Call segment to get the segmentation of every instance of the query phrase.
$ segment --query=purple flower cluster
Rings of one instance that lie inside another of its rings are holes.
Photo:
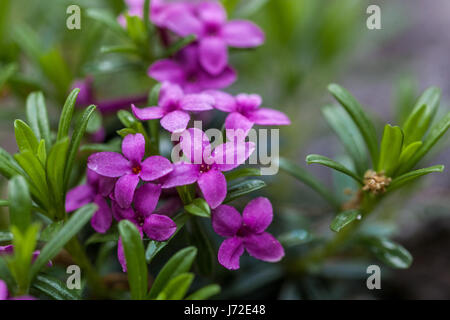
[[[225,129],[242,130],[246,136],[253,125],[290,125],[290,119],[280,111],[260,107],[263,99],[257,94],[240,94],[234,97],[219,90],[228,87],[236,80],[237,74],[228,63],[228,47],[249,48],[261,45],[264,41],[264,34],[260,28],[251,22],[242,20],[228,20],[225,10],[218,1],[181,1],[151,0],[150,18],[163,34],[169,35],[169,41],[177,37],[196,36],[195,41],[169,58],[157,61],[149,67],[147,75],[162,83],[157,105],[143,108],[131,105],[134,116],[140,120],[160,119],[161,127],[170,132],[180,134],[179,146],[184,160],[173,163],[161,156],[150,156],[145,159],[145,140],[142,134],[129,134],[122,140],[122,153],[102,152],[93,154],[88,158],[87,184],[73,188],[66,196],[66,210],[72,211],[90,202],[97,203],[98,209],[91,221],[91,225],[97,232],[104,233],[109,229],[113,221],[127,219],[135,224],[141,235],[156,241],[166,241],[174,234],[177,226],[169,216],[174,213],[157,207],[162,192],[170,192],[177,187],[196,183],[199,193],[213,210],[212,223],[215,232],[227,238],[219,249],[219,262],[228,269],[239,269],[239,257],[246,251],[257,259],[273,262],[280,260],[284,254],[283,248],[275,238],[265,231],[271,222],[273,214],[270,201],[265,198],[257,198],[250,202],[244,210],[243,217],[233,207],[222,204],[227,194],[227,183],[223,172],[234,169],[245,162],[256,148],[255,144],[244,139],[234,139],[213,148],[206,134],[198,128],[189,128],[190,114],[208,111],[214,109],[229,113],[225,121]],[[142,16],[144,0],[126,0],[129,15]],[[126,266],[122,244],[119,238],[118,257],[125,272]],[[118,21],[124,26],[127,22],[122,15]]]

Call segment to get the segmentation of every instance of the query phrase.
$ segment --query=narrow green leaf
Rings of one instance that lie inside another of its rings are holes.
[[[97,206],[94,204],[89,204],[77,210],[69,219],[54,237],[44,246],[35,262],[33,264],[31,270],[31,279],[46,265],[48,261],[55,257],[71,238],[75,236],[91,218],[94,213],[97,209]]]
[[[69,146],[69,139],[70,138],[66,137],[61,140],[57,141],[53,146],[50,151],[46,167],[46,171],[48,179],[49,185],[51,189],[54,196],[54,199],[60,207],[64,201],[65,196],[64,173],[66,162],[67,154]]]
[[[332,222],[329,228],[333,231],[338,232],[343,228],[354,221],[359,219],[360,216],[361,218],[361,213],[357,210],[349,210],[340,213],[336,215]]]
[[[368,149],[371,156],[374,168],[378,166],[378,145],[376,133],[375,128],[373,124],[369,119],[367,115],[359,103],[347,90],[336,84],[329,84],[328,89],[331,93],[346,110],[353,120],[361,133],[363,137]]]
[[[154,85],[149,94],[148,101],[151,106],[158,106],[160,92],[162,85],[163,84],[159,83],[155,85]]]
[[[252,176],[253,177],[257,176],[261,176],[261,169],[257,168],[238,168],[238,169],[228,172],[225,173],[225,175],[227,182],[240,178]]]
[[[405,163],[410,160],[415,153],[422,145],[423,144],[422,141],[415,141],[404,147],[400,155],[399,165],[400,164],[401,165]]]
[[[327,106],[322,109],[323,115],[331,127],[338,136],[344,147],[352,159],[359,175],[363,175],[368,168],[368,162],[365,144],[363,139],[358,129],[348,114],[340,106]]]
[[[26,104],[27,119],[30,124],[32,129],[36,136],[37,140],[44,139],[46,144],[47,152],[50,148],[51,144],[51,135],[50,128],[46,106],[44,96],[42,92],[33,92],[28,96]]]
[[[264,181],[255,179],[251,179],[233,185],[228,187],[226,200],[225,198],[224,203],[230,202],[242,196],[247,194],[258,190],[266,186],[266,184]]]
[[[57,141],[61,140],[66,137],[68,137],[69,132],[74,111],[75,107],[76,100],[80,90],[79,88],[74,88],[68,96],[64,104],[59,121],[57,136]]]
[[[300,167],[286,159],[280,157],[279,162],[280,169],[291,175],[297,179],[311,188],[324,198],[332,207],[336,208],[340,208],[340,202],[329,189],[325,187],[322,183],[313,176],[306,170]]]
[[[177,229],[170,239],[166,241],[162,242],[154,241],[150,241],[147,247],[146,252],[146,259],[147,263],[150,263],[155,256],[169,243],[184,226],[189,217],[188,215],[183,212],[181,214],[174,218],[174,222],[176,223],[177,227]]]
[[[166,287],[170,280],[184,273],[188,272],[192,265],[197,254],[197,249],[194,247],[188,247],[181,250],[171,257],[161,270],[155,280],[151,288],[149,295],[149,299],[153,299],[157,297],[162,290]]]
[[[189,226],[190,231],[189,236],[190,243],[198,249],[198,255],[196,261],[196,266],[198,267],[199,273],[205,276],[210,276],[214,274],[215,268],[216,254],[214,250],[212,245],[211,240],[207,235],[205,231],[205,227],[201,225],[201,221],[196,218],[192,218],[190,222]]]
[[[189,204],[184,206],[184,209],[189,213],[196,216],[210,218],[211,214],[211,211],[209,206],[204,199],[200,198],[196,198]]]
[[[422,145],[414,154],[409,161],[408,161],[403,165],[399,168],[398,173],[401,174],[413,168],[430,150],[436,143],[446,132],[450,126],[450,111],[445,116],[431,127],[430,131],[425,138]]]
[[[403,139],[404,139],[402,130],[397,126],[392,126],[387,124],[384,129],[380,150],[380,159],[378,165],[378,171],[384,171],[386,175],[390,177],[398,166],[403,144]]]
[[[24,177],[20,176],[15,176],[10,180],[9,185],[9,202],[10,216],[11,224],[16,226],[23,234],[27,229],[31,222],[31,212],[32,204],[28,186],[26,181]]]
[[[420,96],[413,110],[405,122],[403,129],[405,136],[405,143],[408,145],[415,141],[422,140],[423,136],[427,131],[436,113],[439,106],[441,94],[441,90],[436,87],[430,87]]]
[[[21,120],[14,120],[14,128],[17,146],[21,152],[28,150],[35,154],[37,153],[38,145],[38,141],[32,130],[26,123]]]
[[[392,181],[388,187],[388,191],[391,191],[397,189],[401,186],[410,181],[424,175],[435,172],[443,172],[445,166],[441,165],[436,165],[434,166],[420,169],[409,172],[395,178]]]
[[[80,295],[76,294],[67,288],[66,284],[58,279],[48,275],[38,275],[33,283],[32,288],[36,290],[41,293],[42,293],[55,300],[81,300]]]
[[[220,286],[216,284],[212,284],[204,287],[194,292],[188,296],[187,295],[186,300],[206,300],[215,295],[219,294],[221,290]]]
[[[402,246],[386,238],[378,238],[374,237],[366,240],[372,253],[381,261],[385,263],[389,266],[393,268],[401,269],[405,269],[409,268],[413,260],[411,254]]]
[[[0,174],[2,174],[5,178],[10,179],[12,176],[17,175],[22,175],[25,173],[24,172],[20,166],[18,165],[13,156],[12,156],[6,151],[2,148],[0,146]]]
[[[64,181],[65,189],[67,187],[75,158],[77,154],[81,141],[85,133],[88,122],[96,108],[94,105],[90,105],[85,111],[75,127],[71,140],[69,149],[67,159],[64,176]]]
[[[341,172],[351,177],[357,181],[360,185],[364,184],[361,178],[359,177],[353,172],[345,167],[341,164],[331,159],[324,156],[313,154],[306,156],[306,162],[309,164],[315,163],[316,164],[320,164]]]
[[[119,239],[119,235],[117,230],[112,231],[114,232],[109,232],[104,234],[96,233],[95,233],[90,237],[86,240],[85,244],[86,246],[92,244],[108,242],[117,242]]]
[[[88,9],[87,12],[87,16],[92,19],[96,20],[100,22],[107,27],[107,29],[112,31],[117,34],[121,36],[125,36],[126,38],[126,33],[122,26],[118,23],[116,18],[111,14],[110,13],[100,9]]]
[[[40,241],[42,241],[47,242],[51,240],[55,234],[57,234],[64,225],[64,221],[56,221],[47,226],[41,233],[40,236]]]
[[[45,144],[45,140],[41,139],[38,146],[37,151],[37,156],[42,165],[45,166],[47,157],[46,147]]]
[[[139,55],[140,51],[139,50],[136,46],[132,45],[115,45],[113,46],[104,46],[100,48],[100,52],[104,54],[117,53],[125,53],[130,54]]]
[[[128,275],[128,281],[130,286],[131,298],[137,300],[142,300],[146,297],[148,286],[148,274],[143,243],[139,232],[133,223],[127,220],[122,220],[119,224],[119,231],[125,255]]]
[[[156,298],[158,300],[179,300],[183,299],[187,292],[195,276],[191,273],[183,273],[171,279],[162,291]]]

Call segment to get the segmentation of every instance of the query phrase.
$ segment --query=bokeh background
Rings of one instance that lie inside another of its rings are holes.
[[[450,2],[446,0],[391,0],[387,1],[343,0],[246,0],[240,2],[230,17],[252,19],[265,30],[267,42],[256,50],[234,51],[230,59],[240,75],[228,92],[260,93],[265,105],[286,112],[292,120],[292,125],[281,129],[280,154],[304,167],[306,154],[317,153],[345,161],[345,152],[321,115],[321,107],[333,101],[326,89],[327,83],[336,82],[348,89],[365,107],[377,124],[380,136],[384,123],[400,124],[405,110],[412,107],[420,92],[432,85],[442,88],[441,115],[447,111],[450,99]],[[42,90],[46,97],[51,119],[55,125],[65,98],[74,80],[92,77],[96,102],[103,104],[115,99],[145,97],[154,82],[146,76],[146,64],[129,56],[101,52],[101,47],[119,42],[114,34],[85,15],[87,8],[101,8],[117,15],[126,8],[121,0],[0,0],[0,146],[12,153],[16,152],[13,125],[14,118],[25,118],[25,98],[31,91]],[[450,299],[450,174],[448,170],[441,174],[429,176],[382,204],[370,225],[374,232],[391,236],[406,247],[415,258],[410,269],[399,271],[382,267],[382,290],[369,291],[366,287],[366,266],[377,262],[362,253],[348,257],[340,256],[330,259],[319,272],[307,275],[288,273],[285,263],[273,265],[243,258],[241,271],[230,272],[218,267],[213,277],[206,277],[202,281],[216,281],[224,287],[220,298],[337,299],[385,299],[389,298]],[[317,239],[332,235],[328,227],[334,213],[314,192],[284,173],[265,178],[268,186],[259,193],[272,199],[276,216],[271,232],[288,240],[292,232],[305,233],[304,241],[284,244],[290,257],[300,256],[308,251]],[[343,186],[349,182],[326,168],[308,166],[309,170],[344,198]],[[447,134],[422,165],[449,164],[449,138]],[[66,7],[77,3],[82,9],[81,30],[67,30],[66,25]],[[381,8],[382,30],[368,30],[366,26],[368,4],[377,4]],[[118,122],[114,114],[98,114],[97,120],[105,129],[106,140],[115,137]],[[108,273],[120,270],[112,253],[102,271]],[[6,198],[6,180],[0,178],[0,198]],[[0,230],[7,227],[7,214],[0,214]],[[183,244],[182,234],[174,246]],[[169,249],[159,260],[170,255]],[[220,239],[214,239],[216,249]]]

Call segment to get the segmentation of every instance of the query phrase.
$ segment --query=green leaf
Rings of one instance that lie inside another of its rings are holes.
[[[64,139],[62,138],[68,137],[69,132],[74,111],[75,107],[76,100],[80,90],[79,88],[74,88],[68,96],[64,104],[61,114],[58,127],[57,138],[58,141]]]
[[[46,144],[47,152],[50,148],[51,144],[51,135],[50,128],[46,106],[44,96],[42,92],[33,92],[28,96],[26,104],[26,108],[27,118],[30,125],[34,132],[37,139],[38,140],[44,139]]]
[[[329,228],[333,231],[338,232],[343,228],[354,221],[359,219],[360,216],[361,218],[361,213],[357,210],[349,210],[340,213],[336,215],[332,222]]]
[[[123,220],[119,222],[119,230],[126,260],[128,280],[130,286],[131,298],[137,300],[142,300],[146,297],[148,286],[148,274],[143,243],[139,232],[133,223],[127,220]]]
[[[76,125],[72,136],[68,153],[64,176],[64,180],[65,188],[67,187],[75,158],[77,154],[81,141],[85,133],[88,122],[96,108],[94,105],[90,105],[85,111],[82,116],[79,120]]]
[[[67,289],[67,285],[58,279],[48,275],[38,275],[33,283],[32,287],[39,292],[42,293],[55,300],[81,300],[80,296]]]
[[[221,290],[220,286],[216,284],[212,284],[204,287],[194,292],[188,296],[187,295],[186,300],[204,300],[208,299],[213,296],[219,294]]]
[[[137,16],[130,16],[126,14],[125,13],[126,25],[126,29],[129,36],[135,43],[142,44],[144,43],[147,37],[144,24],[142,20]]]
[[[38,141],[32,130],[26,123],[21,120],[14,120],[14,128],[17,146],[21,152],[28,150],[35,154],[37,153],[38,145]]]
[[[51,240],[55,234],[57,234],[64,225],[64,221],[56,221],[47,226],[41,233],[40,237],[40,241],[42,241],[47,242]]]
[[[153,299],[157,297],[160,293],[167,285],[169,281],[180,275],[189,271],[195,258],[197,254],[197,249],[191,246],[181,250],[171,257],[161,270],[155,280],[151,288],[148,298]]]
[[[211,211],[209,206],[204,199],[200,198],[196,198],[189,204],[184,206],[184,209],[189,213],[193,215],[201,217],[210,218],[211,214]]]
[[[404,139],[402,130],[397,126],[392,126],[387,124],[384,129],[380,150],[380,159],[378,165],[378,171],[384,171],[386,175],[390,177],[398,166],[403,144],[403,139]]]
[[[388,187],[388,191],[391,191],[397,189],[406,183],[421,176],[431,173],[436,172],[443,172],[445,166],[441,165],[436,165],[434,166],[420,169],[409,172],[395,178],[392,181]]]
[[[106,151],[113,152],[121,152],[120,145],[106,144],[85,144],[80,147],[80,151],[93,152],[102,152]]]
[[[411,159],[399,168],[398,173],[401,174],[413,168],[430,150],[436,143],[446,132],[450,126],[450,112],[448,112],[441,120],[436,123],[431,127],[430,131],[425,138],[422,145],[414,154]]]
[[[331,93],[344,108],[348,113],[355,123],[359,130],[365,142],[371,156],[374,167],[377,167],[379,155],[378,154],[378,145],[376,133],[375,128],[373,124],[369,119],[367,115],[359,103],[347,90],[336,84],[329,84],[328,89]]]
[[[205,227],[200,224],[201,222],[197,218],[193,218],[190,222],[189,226],[190,231],[189,236],[190,243],[197,248],[198,252],[198,256],[196,260],[196,264],[198,268],[200,274],[207,276],[214,274],[215,268],[216,254],[211,243],[210,239],[207,235],[205,231]]]
[[[439,106],[441,94],[441,90],[436,87],[430,87],[424,92],[418,100],[413,110],[405,122],[403,129],[405,136],[405,144],[408,145],[415,141],[422,140],[422,139],[434,117]]]
[[[174,218],[174,222],[176,223],[177,227],[177,229],[170,239],[166,241],[162,242],[156,241],[150,241],[146,250],[146,260],[149,264],[152,260],[170,241],[183,227],[188,219],[189,216],[184,213],[181,214]]]
[[[161,292],[156,298],[158,300],[181,300],[186,294],[195,276],[191,273],[182,273],[169,281],[169,282]]]
[[[261,176],[261,169],[257,168],[241,168],[228,172],[226,172],[225,175],[227,182],[240,178],[252,176]]]
[[[100,52],[104,54],[115,53],[124,53],[138,55],[140,53],[138,49],[135,45],[115,45],[113,46],[104,46],[100,48]]]
[[[17,69],[18,69],[16,63],[10,63],[0,69],[0,90],[1,90],[3,86],[8,80],[8,79],[16,73]]]
[[[16,226],[23,234],[27,229],[31,222],[31,212],[32,204],[28,186],[26,181],[24,177],[20,176],[15,176],[10,180],[9,185],[9,202],[10,216],[11,224]]]
[[[158,83],[152,88],[149,94],[148,101],[151,106],[158,106],[159,100],[159,96],[162,85],[161,83]]]
[[[96,233],[95,233],[85,241],[86,246],[91,244],[109,242],[117,242],[119,239],[119,235],[117,230],[111,230],[113,231],[104,234]]]
[[[345,167],[341,164],[331,159],[324,156],[313,154],[306,156],[306,162],[309,164],[320,164],[341,172],[351,177],[357,181],[360,185],[364,184],[361,178],[359,177],[353,172]]]
[[[121,110],[117,112],[117,115],[122,124],[127,128],[132,128],[135,124],[137,121],[135,117],[129,112],[125,110]]]
[[[119,135],[123,138],[124,138],[128,135],[131,134],[135,134],[137,133],[136,130],[129,128],[124,128],[117,131],[118,136]]]
[[[40,253],[38,257],[33,264],[31,270],[31,278],[33,278],[47,263],[50,260],[58,254],[61,249],[65,246],[68,241],[76,235],[91,218],[94,213],[97,209],[97,206],[94,204],[89,204],[75,211],[64,225],[54,236],[43,248]]]
[[[180,39],[170,46],[170,47],[166,49],[165,54],[166,57],[169,57],[173,55],[185,47],[193,42],[197,39],[196,35],[192,34]]]
[[[358,129],[348,114],[341,108],[337,106],[327,106],[322,109],[323,115],[331,127],[336,133],[355,164],[358,174],[363,175],[368,168],[368,165],[366,149],[363,139]]]
[[[400,155],[399,165],[400,164],[401,165],[405,163],[410,160],[415,153],[422,145],[423,144],[422,141],[415,141],[404,147]]]
[[[49,184],[53,194],[56,204],[60,206],[61,211],[65,212],[63,208],[63,205],[65,197],[64,172],[66,164],[67,153],[69,146],[69,138],[67,137],[63,139],[56,142],[51,149],[48,158],[46,169]]]
[[[111,14],[110,13],[100,9],[88,9],[87,12],[87,16],[91,18],[100,22],[107,27],[107,29],[112,31],[117,34],[121,36],[125,36],[126,38],[126,33],[122,26],[118,23],[116,18]]]
[[[2,174],[5,178],[9,179],[14,176],[17,175],[23,175],[24,173],[22,169],[16,162],[12,156],[7,152],[4,149],[0,148],[0,174]]]
[[[97,132],[97,131],[101,129],[103,120],[102,117],[101,113],[96,110],[95,110],[93,114],[88,123],[86,130],[87,132],[92,134]]]
[[[229,187],[228,187],[226,200],[225,198],[224,203],[230,202],[242,196],[247,194],[258,190],[266,186],[266,184],[264,181],[255,179],[251,179],[233,185]]]
[[[393,268],[400,269],[404,269],[409,268],[411,264],[413,259],[410,253],[402,246],[386,238],[378,238],[374,237],[366,240],[372,253],[381,261]]]
[[[37,151],[37,156],[42,165],[45,166],[47,158],[47,153],[45,144],[45,140],[41,139],[38,146]]]

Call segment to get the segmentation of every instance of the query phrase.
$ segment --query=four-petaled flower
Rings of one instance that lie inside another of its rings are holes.
[[[116,179],[102,176],[87,168],[87,182],[86,184],[75,187],[69,191],[66,196],[65,206],[67,213],[78,209],[89,203],[94,202],[98,207],[97,211],[94,214],[91,219],[91,224],[94,230],[100,233],[105,233],[110,227],[112,223],[112,213],[106,200],[113,190],[115,185]]]
[[[134,208],[131,207],[126,209],[122,208],[114,202],[112,204],[113,211],[115,218],[119,221],[125,219],[134,223],[142,236],[144,232],[150,239],[157,241],[166,241],[173,235],[176,230],[176,225],[174,221],[167,216],[153,213],[158,203],[161,192],[161,186],[155,184],[147,183],[138,188],[135,193],[133,202]],[[118,250],[118,257],[124,271],[126,271],[126,265],[123,248],[121,241],[119,239]]]
[[[209,89],[222,89],[232,84],[237,78],[236,72],[230,66],[226,66],[220,73],[213,75],[203,69],[198,60],[198,44],[191,44],[178,52],[173,59],[166,59],[158,60],[149,67],[148,72],[149,76],[160,82],[167,81],[177,84],[183,88],[184,92],[189,93],[197,93]]]
[[[201,66],[209,73],[213,75],[218,75],[224,70],[228,62],[228,46],[242,48],[247,48],[259,46],[264,42],[264,33],[259,27],[250,21],[242,20],[237,20],[227,21],[226,11],[220,3],[215,1],[204,1],[195,6],[192,10],[187,10],[182,6],[174,7],[164,15],[165,19],[164,26],[180,36],[184,37],[192,34],[196,35],[199,48],[199,58]]]
[[[140,180],[145,181],[153,181],[166,175],[173,170],[171,162],[167,159],[161,156],[152,156],[142,161],[145,153],[145,140],[143,134],[129,134],[124,139],[122,143],[122,154],[114,152],[102,152],[91,155],[88,159],[88,168],[103,176],[114,178],[119,178],[115,184],[114,195],[115,201],[123,208],[127,208],[131,206],[135,190]]]
[[[227,193],[227,185],[225,177],[222,172],[231,170],[237,167],[245,161],[252,153],[255,149],[254,143],[241,141],[228,142],[217,146],[213,151],[208,138],[204,132],[197,128],[191,128],[182,133],[180,140],[180,146],[184,156],[190,161],[186,162],[179,162],[174,164],[174,170],[166,176],[161,179],[163,188],[170,188],[188,184],[197,183],[206,201],[211,208],[215,208],[221,204],[225,198]]]
[[[140,109],[132,105],[133,114],[140,120],[160,119],[161,126],[170,132],[176,133],[184,131],[189,123],[190,117],[188,111],[204,111],[213,109],[214,98],[206,94],[184,94],[182,89],[178,85],[167,82],[164,82],[161,87],[159,98],[158,106],[149,107]]]
[[[233,270],[239,269],[240,265],[240,257],[244,253],[244,249],[253,257],[257,259],[269,262],[276,262],[282,259],[284,255],[284,250],[280,243],[270,234],[265,231],[272,221],[273,215],[272,205],[267,198],[260,197],[250,201],[244,209],[242,217],[238,211],[233,207],[226,205],[222,205],[213,211],[212,216],[212,226],[216,233],[227,238],[221,245],[218,252],[218,260],[221,265],[228,269]]]
[[[259,108],[262,102],[262,98],[256,94],[239,94],[235,97],[220,91],[207,91],[205,92],[214,97],[215,101],[214,107],[219,110],[230,113],[225,120],[225,129],[236,130],[241,129],[247,134],[254,124],[259,125],[289,125],[291,120],[283,113],[277,110],[266,108]]]

